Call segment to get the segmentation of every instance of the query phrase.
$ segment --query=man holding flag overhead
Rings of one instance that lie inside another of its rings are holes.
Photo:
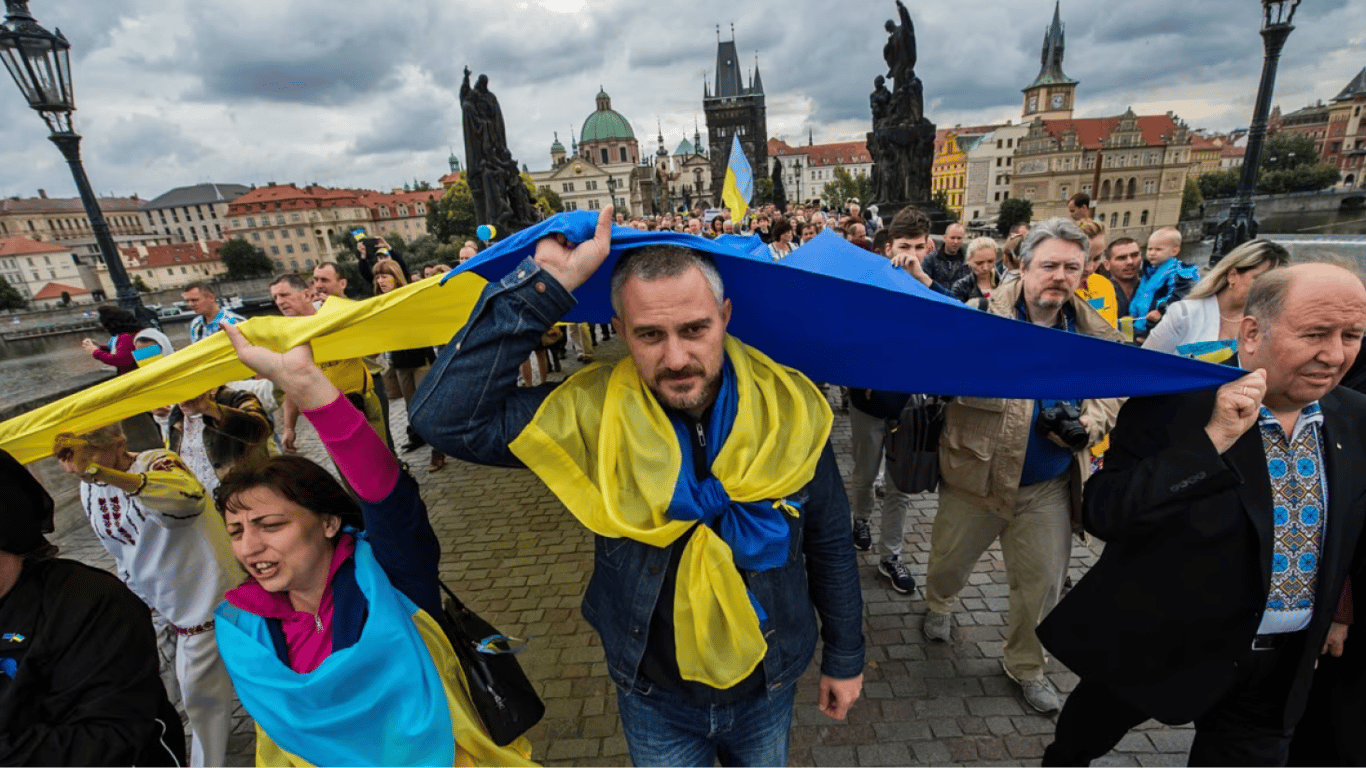
[[[733,134],[729,160],[722,191],[722,202],[730,209],[732,221],[743,221],[748,209],[748,203],[754,192],[753,174],[737,134]]]
[[[625,251],[612,269],[613,326],[629,344],[630,357],[614,365],[589,366],[557,387],[516,388],[517,367],[545,330],[576,305],[572,293],[595,275],[611,251],[611,208],[601,213],[593,239],[573,246],[561,235],[543,238],[511,275],[486,287],[469,321],[444,350],[412,403],[412,419],[428,442],[466,461],[532,468],[579,520],[597,535],[594,573],[583,602],[584,616],[600,634],[633,760],[640,765],[786,765],[795,685],[814,653],[819,614],[823,653],[818,701],[823,713],[842,720],[861,693],[864,656],[860,593],[846,498],[829,441],[832,412],[808,378],[725,334],[731,313],[716,266],[706,253],[667,243]]]

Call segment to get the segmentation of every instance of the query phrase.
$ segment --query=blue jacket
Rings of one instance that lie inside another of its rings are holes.
[[[444,348],[413,399],[410,415],[417,432],[433,446],[466,461],[496,466],[522,467],[507,445],[522,432],[554,385],[526,388],[516,387],[518,367],[539,343],[540,335],[575,305],[575,298],[529,257],[510,275],[486,286],[467,323]],[[861,595],[849,520],[848,502],[832,451],[827,443],[813,479],[796,497],[804,512],[794,524],[788,565],[768,571],[744,573],[750,589],[769,613],[768,651],[763,666],[770,695],[789,686],[803,673],[815,651],[818,615],[823,646],[822,673],[841,680],[859,676],[864,664]],[[596,537],[594,572],[583,601],[584,616],[600,634],[612,680],[628,689],[647,685],[638,679],[650,622],[666,576],[672,548],[658,548],[627,539]],[[671,546],[685,546],[686,536]]]

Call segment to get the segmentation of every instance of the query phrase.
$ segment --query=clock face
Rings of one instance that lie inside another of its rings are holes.
[[[1057,94],[1052,96],[1051,104],[1053,109],[1062,109],[1064,102],[1064,96],[1060,94]]]

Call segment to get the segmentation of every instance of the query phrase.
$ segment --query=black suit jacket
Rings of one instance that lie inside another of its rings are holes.
[[[1121,411],[1102,470],[1089,480],[1084,493],[1084,528],[1107,543],[1099,561],[1037,628],[1042,643],[1080,677],[1109,685],[1115,693],[1163,723],[1187,722],[1204,713],[1229,690],[1260,623],[1270,588],[1273,522],[1271,487],[1259,430],[1255,424],[1221,457],[1203,430],[1213,410],[1214,391],[1131,399]],[[1286,724],[1294,724],[1303,709],[1313,666],[1324,642],[1361,534],[1366,491],[1366,397],[1340,386],[1321,400],[1329,499],[1313,614],[1298,676],[1286,704]]]

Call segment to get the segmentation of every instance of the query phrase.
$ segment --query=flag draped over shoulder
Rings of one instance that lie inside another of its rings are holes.
[[[316,315],[305,317],[258,316],[236,326],[254,343],[282,351],[311,340],[315,359],[324,362],[428,345],[444,345],[466,321],[486,281],[474,274],[463,274],[456,279],[443,282],[431,278],[362,302],[330,297]],[[142,412],[193,398],[225,382],[249,378],[254,374],[238,360],[226,335],[219,332],[150,364],[0,424],[0,447],[26,464],[51,454],[54,435],[64,431],[83,433]]]
[[[747,212],[748,204],[754,193],[754,185],[753,174],[737,134],[733,134],[729,160],[722,191],[722,201],[730,209],[731,219],[737,222],[743,220]]]

